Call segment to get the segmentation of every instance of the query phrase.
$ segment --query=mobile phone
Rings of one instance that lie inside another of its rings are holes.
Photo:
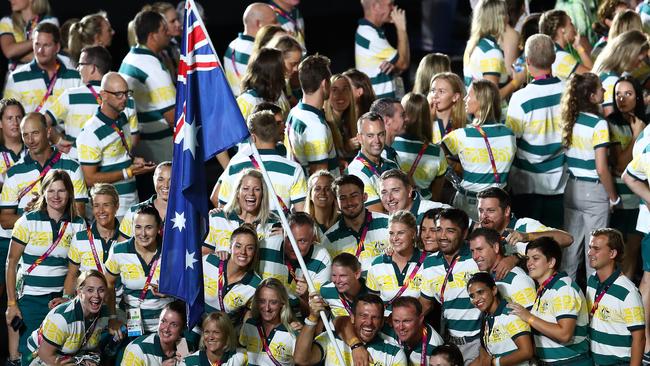
[[[24,323],[23,319],[17,316],[15,316],[12,320],[10,324],[10,325],[14,331],[19,331],[20,329],[24,324]]]

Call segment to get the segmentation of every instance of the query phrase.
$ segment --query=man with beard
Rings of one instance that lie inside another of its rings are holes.
[[[564,231],[547,227],[538,221],[530,218],[522,218],[518,219],[513,216],[511,212],[511,200],[509,194],[503,189],[496,187],[492,187],[477,193],[478,203],[479,223],[480,227],[493,229],[500,233],[508,245],[504,254],[517,253],[524,255],[526,244],[531,241],[540,237],[551,237],[559,243],[561,247],[568,247],[573,241],[573,237],[568,233]]]
[[[383,119],[377,113],[369,112],[360,117],[357,123],[358,132],[357,137],[361,145],[361,149],[357,155],[349,165],[345,173],[359,177],[363,182],[365,186],[365,205],[370,211],[380,212],[384,211],[379,195],[380,189],[380,177],[382,173],[391,169],[399,169],[399,166],[393,161],[382,158],[381,155],[385,145],[386,137],[386,131]]]
[[[345,252],[356,256],[361,263],[362,274],[368,270],[374,258],[383,253],[388,244],[388,218],[386,214],[369,211],[364,205],[367,195],[364,191],[364,183],[359,177],[352,175],[345,175],[334,180],[333,186],[341,214],[336,223],[324,234],[322,244],[333,257]]]
[[[451,206],[445,204],[424,199],[421,198],[420,194],[414,191],[410,181],[405,173],[398,169],[392,169],[381,174],[380,191],[380,195],[382,204],[385,210],[390,214],[400,210],[407,210],[413,214],[416,218],[418,226],[420,224],[425,213],[431,209],[442,208],[450,208]]]
[[[372,359],[376,364],[396,366],[408,366],[406,355],[399,347],[382,340],[379,334],[384,322],[383,312],[385,307],[380,297],[373,294],[366,294],[358,298],[353,307],[353,314],[351,318],[356,336],[358,340],[353,344],[349,345],[342,340],[336,337],[337,344],[342,353],[346,365],[353,365],[352,350],[365,346]],[[305,365],[315,365],[323,361],[326,366],[339,364],[334,352],[334,345],[325,332],[316,337],[315,328],[319,321],[319,312],[325,309],[326,303],[315,293],[311,293],[309,303],[311,312],[295,343],[294,352],[294,360],[296,364]]]
[[[473,260],[475,261],[480,271],[489,272],[494,278],[496,274],[494,270],[501,261],[504,260],[503,249],[501,245],[499,232],[493,229],[487,228],[478,228],[469,234],[468,240]],[[535,282],[519,267],[515,266],[501,279],[495,281],[500,294],[508,302],[515,302],[529,309],[532,307],[536,297]]]

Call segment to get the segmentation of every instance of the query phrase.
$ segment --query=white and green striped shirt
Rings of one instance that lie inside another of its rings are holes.
[[[137,366],[162,365],[163,361],[168,359],[163,352],[158,333],[141,335],[126,346],[120,366]]]
[[[495,281],[500,294],[508,302],[513,302],[519,304],[528,309],[532,308],[536,295],[536,288],[534,280],[528,276],[524,270],[516,266],[503,278]]]
[[[265,366],[274,365],[270,358],[264,350],[257,327],[261,325],[261,321],[251,318],[244,323],[241,329],[239,337],[239,344],[247,350],[248,366]],[[293,356],[296,339],[296,334],[291,330],[287,330],[284,325],[280,324],[266,335],[266,343],[271,353],[275,359],[280,365],[289,366],[294,365]]]
[[[390,343],[397,346],[401,347],[407,357],[409,366],[425,366],[429,365],[428,361],[425,361],[425,365],[421,364],[422,358],[422,345],[421,338],[419,338],[416,346],[412,348],[407,345],[401,343],[393,327],[386,321],[382,329],[380,336]],[[438,346],[444,344],[444,340],[432,326],[428,324],[423,324],[426,328],[426,337],[425,350],[426,360],[428,360],[431,355]]]
[[[250,116],[257,105],[267,101],[258,95],[257,91],[253,89],[249,89],[241,92],[236,100],[238,105],[243,116],[246,120]],[[288,101],[283,93],[282,93],[279,98],[275,101],[272,102],[276,104],[282,109],[283,116],[286,116],[290,109],[291,108]]]
[[[577,68],[580,64],[578,60],[570,53],[563,49],[560,45],[556,43],[555,46],[555,53],[556,55],[554,63],[552,65],[552,73],[559,78],[565,82]]]
[[[368,194],[365,203],[366,206],[370,206],[381,202],[380,192],[381,174],[386,171],[393,169],[399,169],[399,166],[393,161],[379,157],[379,164],[375,164],[360,151],[357,155],[350,163],[346,169],[345,173],[347,174],[356,176],[362,180],[364,184],[364,193]],[[370,167],[366,166],[367,163]]]
[[[216,254],[203,255],[203,272],[205,303],[205,312],[208,313],[216,311],[221,311],[227,313],[235,325],[242,320],[245,311],[250,308],[250,303],[255,293],[256,288],[261,283],[261,278],[255,273],[252,270],[246,273],[242,279],[234,283],[229,283],[225,273],[227,264],[227,260],[223,267],[224,273],[223,277],[224,295],[222,300],[225,309],[222,309],[219,297],[219,267],[221,262],[219,258]]]
[[[565,158],[562,146],[562,132],[560,124],[560,100],[565,87],[564,83],[556,77],[531,81],[525,88],[513,93],[508,106],[506,124],[513,132],[516,138],[517,148],[516,155],[509,175],[509,184],[515,194],[531,194],[554,195],[563,193],[567,177],[564,165]]]
[[[365,347],[373,361],[372,366],[409,366],[408,360],[405,353],[401,348],[382,339],[378,334],[373,340],[365,344]],[[349,346],[335,334],[336,343],[345,361],[345,365],[341,365],[337,357],[334,349],[335,345],[331,343],[331,341],[326,333],[322,333],[316,337],[314,342],[321,348],[322,360],[325,366],[344,366],[353,365],[352,352]]]
[[[465,85],[468,89],[473,81],[483,79],[487,76],[496,76],[498,79],[498,86],[501,87],[507,83],[509,78],[505,64],[504,54],[496,40],[489,35],[480,39],[468,58],[464,59],[463,72]]]
[[[364,18],[358,21],[358,26],[355,36],[355,68],[364,73],[369,77],[377,99],[388,97],[395,97],[394,77],[381,71],[380,66],[383,62],[389,62],[395,64],[399,58],[398,52],[388,41],[385,36],[384,31],[381,27],[376,26]]]
[[[421,224],[424,214],[428,211],[432,209],[441,208],[451,208],[450,205],[434,201],[426,200],[421,198],[419,194],[415,194],[415,196],[413,199],[411,207],[409,211],[416,217],[416,221],[417,225]]]
[[[596,168],[595,150],[602,147],[607,148],[610,142],[609,128],[607,122],[601,117],[590,113],[580,112],[574,125],[572,139],[569,148],[565,151],[568,169],[571,175],[579,179],[591,181],[600,181]]]
[[[431,184],[437,178],[444,175],[447,169],[448,165],[443,151],[438,144],[428,144],[423,153],[413,173],[412,177],[416,187],[425,199],[431,199]],[[399,168],[406,173],[410,172],[415,161],[424,144],[415,137],[406,135],[396,136],[391,146],[396,151],[399,156],[400,160]]]
[[[223,61],[223,66],[226,78],[235,97],[237,97],[241,92],[241,81],[246,73],[248,64],[252,51],[255,37],[239,33],[237,38],[230,42],[224,54]]]
[[[211,213],[209,217],[209,230],[202,246],[215,251],[224,251],[230,253],[230,241],[232,232],[243,224],[244,220],[240,219],[237,214],[233,212],[226,216],[225,210],[217,213]],[[263,240],[271,234],[274,219],[269,219],[271,220],[264,224],[257,224],[256,228],[259,240]]]
[[[612,107],[614,103],[614,87],[620,76],[620,75],[612,71],[605,71],[607,72],[602,72],[598,75],[604,89],[605,89],[602,106],[605,107]]]
[[[301,13],[297,7],[295,7],[289,12],[280,7],[275,1],[269,1],[276,14],[276,18],[281,27],[298,41],[303,48],[305,48],[304,29],[305,29],[304,20]]]
[[[515,339],[521,336],[530,336],[531,332],[530,326],[519,317],[510,313],[510,311],[506,306],[506,300],[501,300],[494,314],[484,314],[483,327],[481,331],[481,336],[484,341],[484,346],[488,353],[494,357],[499,358],[510,354],[516,351],[518,347],[515,342]],[[515,365],[520,366],[529,365],[528,360]]]
[[[224,352],[219,361],[218,366],[244,366],[248,365],[247,353],[245,349],[238,348],[234,351],[228,351]],[[212,366],[204,350],[200,350],[184,358],[179,365],[184,366]]]
[[[632,140],[633,136],[631,128],[628,124],[621,124],[610,121],[608,122],[611,144],[619,144],[621,149],[622,150],[626,149],[629,144],[634,142]],[[625,209],[635,209],[639,207],[640,202],[640,198],[631,191],[623,181],[621,177],[615,176],[615,187],[617,192],[621,198],[622,208]]]

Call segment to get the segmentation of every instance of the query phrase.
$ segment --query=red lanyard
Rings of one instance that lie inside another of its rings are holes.
[[[60,63],[57,62],[56,70],[54,75],[52,79],[50,80],[48,88],[46,92],[41,101],[35,110],[35,112],[40,112],[41,109],[51,94],[58,78],[58,74],[60,67]]]
[[[283,17],[293,24],[296,32],[298,34],[304,39],[303,33],[298,24],[297,20],[296,20],[282,9],[276,6],[272,5],[271,5],[274,11],[279,15]]]
[[[376,168],[372,166],[368,160],[360,156],[357,156],[355,159],[359,161],[375,175],[376,175],[378,179],[380,176],[380,175]]]
[[[9,169],[11,166],[11,160],[9,158],[9,153],[5,152],[2,152],[2,155],[7,169]]]
[[[423,325],[422,346],[421,358],[420,365],[422,366],[426,366],[427,364],[427,351],[426,353],[427,347],[427,330],[426,325]]]
[[[285,204],[280,196],[276,194],[276,196],[281,207],[285,214],[287,216],[290,212],[289,208]],[[255,158],[253,154],[249,155],[249,158],[254,168],[260,171],[262,170],[260,165]]]
[[[150,270],[147,278],[144,285],[139,298],[140,302],[144,301],[145,297],[154,274],[158,263],[159,258],[156,258]]]
[[[121,142],[129,157],[133,158],[128,145],[124,132],[118,127],[114,121],[111,121],[111,128],[117,133],[120,138]]]
[[[543,75],[542,75],[534,77],[535,82],[536,81],[548,79],[553,77],[552,76],[551,74],[545,74]]]
[[[26,271],[28,274],[32,271],[46,259],[54,250],[58,245],[62,239],[65,233],[67,227],[69,223],[64,221],[60,229],[57,237],[47,250],[47,251],[37,258],[30,266]]]
[[[225,276],[224,267],[225,263],[224,261],[220,261],[218,269],[218,298],[220,306],[220,310],[224,312],[226,311],[224,305],[225,288],[224,284],[225,282],[224,278]]]
[[[340,294],[339,293],[339,297],[344,307],[350,316],[352,316],[353,315],[352,308],[349,302],[345,299],[344,295]]]
[[[233,48],[231,55],[231,62],[236,75],[239,78],[241,78],[241,76],[237,68],[236,62],[235,59],[235,51]]]
[[[285,258],[285,263],[287,267],[289,274],[288,283],[290,283],[293,278],[294,281],[297,280],[295,269],[292,264],[291,264],[289,259]]]
[[[393,302],[399,298],[408,287],[411,281],[413,280],[422,264],[427,254],[424,250],[421,254],[419,259],[416,265],[409,276],[401,287],[393,298],[389,300],[386,304],[386,306],[392,305]]]
[[[30,36],[33,31],[34,31],[40,20],[40,17],[37,15],[29,21],[26,25],[25,34],[25,38],[30,40]]]
[[[370,211],[366,211],[366,213],[365,224],[359,241],[357,247],[355,257],[359,257],[364,248],[364,243],[368,230],[369,232],[370,220],[372,219],[372,215]]]
[[[22,199],[27,193],[29,193],[36,184],[41,181],[54,165],[58,162],[61,157],[61,152],[57,152],[48,165],[44,167],[39,176],[36,180],[32,182],[22,190],[18,193],[18,200]]]
[[[600,302],[614,281],[611,281],[613,282],[609,284],[604,287],[596,296],[589,315],[593,316],[598,308]]]
[[[537,302],[540,302],[542,296],[546,290],[546,286],[554,279],[557,274],[557,272],[556,272],[542,283],[542,285],[538,288],[536,298],[534,302],[534,306],[538,311],[539,309],[539,303]]]
[[[429,145],[428,143],[424,143],[412,165],[408,173],[408,178],[412,178],[421,159],[424,153]]]
[[[483,337],[484,347],[486,351],[489,355],[493,355],[492,354],[489,350],[488,345],[489,338],[494,327],[494,325],[490,326],[489,321],[486,317],[490,315],[486,315],[485,323],[483,329]],[[486,330],[487,327],[487,332]]]
[[[492,168],[495,180],[496,183],[500,183],[500,176],[497,170],[496,164],[490,144],[487,135],[483,129],[482,130],[481,126],[475,125],[474,127],[476,128],[483,138],[485,142],[487,149],[488,154]]]
[[[261,325],[257,326],[258,333],[262,343],[262,346],[264,350],[269,357],[272,362],[277,366],[282,366],[275,358],[270,350],[266,340],[266,335],[265,337],[264,332]]]
[[[441,287],[440,293],[441,293],[440,297],[441,301],[441,305],[444,306],[444,295],[446,288],[449,276],[454,274],[452,272],[454,267],[458,260],[459,256],[458,253],[453,259],[446,273],[445,278]]]
[[[91,84],[87,84],[86,86],[90,91],[92,93],[96,100],[98,105],[101,105],[102,100],[100,95],[96,92]]]
[[[87,233],[91,249],[96,266],[99,272],[104,273],[103,269],[94,244],[94,239],[92,231],[89,226],[87,229]]]

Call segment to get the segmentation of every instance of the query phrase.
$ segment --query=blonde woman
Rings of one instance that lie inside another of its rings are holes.
[[[524,72],[517,73],[511,82],[506,68],[504,54],[497,42],[501,38],[505,31],[507,19],[507,8],[504,0],[481,0],[477,5],[473,13],[470,37],[465,50],[463,62],[464,66],[463,73],[465,77],[465,86],[469,87],[472,81],[486,79],[498,85],[500,98],[504,99],[517,90],[526,77]]]
[[[570,17],[563,10],[551,10],[542,14],[539,23],[539,32],[551,37],[555,43],[556,59],[552,66],[552,74],[562,80],[567,80],[573,73],[582,74],[588,72],[592,69],[593,65],[590,55],[580,44],[580,37]],[[578,61],[570,51],[569,47],[574,47],[580,57]]]
[[[646,57],[650,47],[647,36],[642,32],[638,30],[631,30],[621,34],[609,42],[605,48],[598,57],[594,65],[593,71],[600,79],[605,92],[602,105],[603,115],[607,118],[613,111],[614,97],[613,99],[614,86],[623,73],[629,73],[638,68]]]
[[[332,189],[332,184],[336,178],[331,173],[325,170],[319,170],[310,176],[307,183],[307,195],[305,204],[306,212],[313,217],[318,227],[317,235],[320,239],[326,231],[336,223],[339,214],[334,193]]]
[[[610,36],[611,26],[616,15],[626,10],[629,10],[629,7],[625,1],[621,0],[605,0],[600,3],[597,11],[598,21],[593,23],[592,27],[596,33],[597,33],[601,36],[592,47],[591,54],[592,59],[596,59],[605,47],[607,44],[609,39],[612,39],[616,36]]]
[[[429,200],[439,201],[442,187],[445,181],[444,177],[448,166],[442,148],[436,144],[432,144],[432,126],[428,101],[424,95],[416,93],[408,93],[403,97],[401,102],[406,116],[405,133],[395,137],[391,146],[396,152],[399,157],[400,169],[407,173],[409,179],[421,194],[422,198]]]
[[[464,104],[465,90],[463,83],[459,76],[454,73],[448,72],[433,75],[431,82],[431,86],[427,98],[429,105],[432,123],[432,143],[439,144],[446,135],[453,130],[464,127],[467,123],[467,115]]]
[[[341,74],[335,74],[330,79],[331,85],[329,98],[324,102],[325,118],[329,125],[338,155],[348,161],[355,157],[360,145],[357,137],[357,121],[358,117],[353,92],[353,86],[350,80]]]
[[[470,126],[452,131],[443,138],[442,145],[446,150],[449,160],[459,160],[463,171],[462,182],[456,187],[457,191],[453,202],[453,206],[464,210],[474,220],[478,219],[476,194],[484,189],[495,186],[501,188],[505,187],[510,169],[516,152],[516,142],[514,134],[509,128],[500,123],[501,113],[499,93],[495,84],[487,80],[480,80],[472,83],[465,101],[466,112],[475,116],[475,120]]]
[[[451,72],[451,62],[449,58],[446,54],[438,53],[430,53],[422,58],[418,66],[415,77],[415,84],[412,92],[427,95],[429,92],[431,83],[431,79],[434,75],[445,72]]]
[[[219,312],[212,312],[206,316],[201,325],[202,332],[199,347],[199,351],[185,357],[179,365],[184,366],[201,366],[208,365],[231,366],[243,366],[248,365],[247,354],[245,349],[237,348],[237,336],[230,320],[226,314]]]
[[[68,38],[68,48],[72,62],[76,65],[78,63],[81,51],[84,47],[101,46],[108,48],[112,43],[112,39],[115,33],[109,21],[105,12],[101,11],[97,13],[85,16],[80,20],[71,25]]]

